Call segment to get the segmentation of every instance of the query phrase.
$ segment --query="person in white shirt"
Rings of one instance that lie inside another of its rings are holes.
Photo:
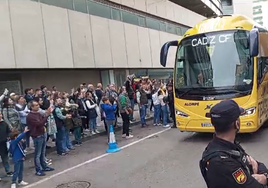
[[[161,106],[158,94],[159,94],[160,88],[157,91],[156,89],[152,96],[154,111],[154,118],[153,122],[155,126],[160,125],[161,125],[160,122]]]
[[[159,98],[161,106],[161,109],[163,117],[163,127],[166,128],[171,126],[168,123],[168,109],[167,105],[168,101],[168,95],[165,91],[161,90],[159,92]]]
[[[93,96],[91,92],[87,92],[86,94],[86,98],[85,103],[87,108],[87,112],[90,128],[90,133],[92,134],[96,134],[100,132],[97,129],[97,119],[98,115],[96,109],[98,107],[94,100],[93,101]]]

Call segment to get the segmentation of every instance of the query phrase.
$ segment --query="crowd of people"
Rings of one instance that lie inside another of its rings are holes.
[[[66,156],[69,152],[82,144],[82,136],[88,134],[93,135],[99,133],[97,122],[97,117],[103,121],[109,143],[109,136],[110,126],[117,127],[119,117],[121,117],[123,122],[122,129],[122,137],[128,139],[133,137],[129,128],[130,122],[136,121],[133,115],[135,104],[139,107],[140,120],[142,128],[147,127],[146,117],[153,111],[153,122],[154,126],[170,127],[171,121],[175,127],[175,118],[172,79],[165,83],[163,81],[151,80],[147,77],[137,78],[133,75],[129,75],[124,85],[118,88],[113,83],[104,88],[101,83],[98,83],[96,88],[91,84],[82,83],[77,89],[72,89],[70,93],[58,91],[54,85],[50,90],[44,85],[37,89],[25,88],[25,95],[19,95],[15,93],[11,93],[6,89],[0,97],[1,104],[0,109],[0,153],[3,165],[8,176],[13,176],[11,188],[16,188],[17,180],[19,185],[27,185],[28,183],[23,181],[23,162],[30,147],[30,139],[33,139],[34,149],[34,159],[36,174],[38,176],[46,176],[45,172],[53,171],[54,169],[50,167],[52,160],[46,157],[47,141],[50,139],[55,142],[57,154],[61,156]],[[9,163],[9,157],[12,157],[14,165],[14,172],[11,171]],[[69,136],[70,132],[74,135],[74,141],[72,142]]]

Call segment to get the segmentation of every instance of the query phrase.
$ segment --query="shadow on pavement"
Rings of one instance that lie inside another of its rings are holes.
[[[257,131],[253,133],[248,133],[238,134],[237,137],[237,141],[242,142],[240,143],[255,142],[261,142],[263,138],[263,136],[268,134],[268,130],[267,127],[262,127]],[[198,133],[192,132],[194,133],[184,133],[182,134],[187,134],[189,135],[182,137],[184,138],[179,141],[181,142],[191,142],[208,143],[213,137],[213,133]]]

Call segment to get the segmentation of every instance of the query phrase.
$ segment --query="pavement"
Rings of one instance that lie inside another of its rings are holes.
[[[118,153],[108,154],[106,152],[107,147],[106,136],[100,136],[86,142],[80,147],[73,151],[67,156],[57,156],[55,152],[48,155],[53,161],[52,167],[56,170],[48,173],[45,177],[38,177],[34,175],[34,166],[33,161],[29,160],[25,161],[25,165],[24,180],[31,184],[24,188],[63,188],[68,187],[67,183],[76,182],[68,186],[71,188],[87,188],[89,184],[91,188],[167,188],[179,187],[190,188],[206,188],[205,184],[201,176],[198,163],[202,153],[207,144],[212,138],[212,134],[182,133],[178,130],[149,125],[147,128],[141,128],[137,126],[132,127],[134,138],[130,139],[122,139],[120,133],[116,133],[116,137],[118,145],[121,149]],[[262,129],[256,133],[239,135],[238,138],[245,150],[256,159],[268,165],[268,159],[265,151],[268,143],[268,129]],[[4,178],[0,185],[1,188],[6,188],[10,187],[10,178]],[[4,175],[2,170],[0,175]]]

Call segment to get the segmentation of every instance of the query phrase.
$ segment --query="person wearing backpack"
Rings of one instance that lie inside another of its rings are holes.
[[[2,114],[0,110],[0,154],[2,162],[3,165],[7,174],[7,176],[12,176],[13,174],[10,170],[10,166],[8,162],[8,153],[7,142],[7,138],[8,138],[10,133],[10,129],[7,123],[2,119]],[[1,182],[1,177],[0,180]]]
[[[24,163],[26,155],[24,151],[26,145],[24,144],[22,140],[25,136],[25,135],[29,130],[27,126],[26,126],[23,133],[20,134],[18,130],[16,130],[12,131],[11,136],[11,141],[9,151],[10,155],[11,154],[14,165],[14,172],[13,174],[11,188],[16,188],[17,182],[17,178],[18,180],[18,185],[24,185],[22,186],[28,185],[28,183],[23,181],[23,177]]]

